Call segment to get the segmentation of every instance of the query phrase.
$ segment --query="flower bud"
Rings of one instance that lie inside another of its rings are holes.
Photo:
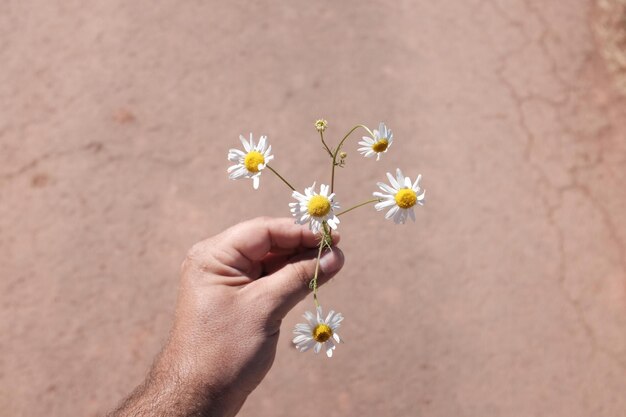
[[[325,131],[326,128],[328,124],[326,120],[322,119],[320,119],[315,122],[316,131],[321,132]]]

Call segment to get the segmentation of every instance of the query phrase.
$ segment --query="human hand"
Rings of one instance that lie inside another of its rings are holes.
[[[186,416],[193,415],[232,416],[236,414],[249,394],[261,381],[273,363],[282,319],[296,304],[310,293],[308,285],[314,274],[317,254],[318,238],[306,228],[294,224],[293,219],[258,218],[235,225],[222,233],[193,246],[183,264],[174,325],[167,343],[154,365],[148,380],[131,395],[113,416],[142,415]],[[337,247],[321,255],[318,283],[324,283],[343,267],[343,254]],[[338,242],[339,236],[333,233],[333,245]]]

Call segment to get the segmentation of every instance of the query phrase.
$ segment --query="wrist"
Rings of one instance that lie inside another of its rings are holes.
[[[186,367],[175,364],[169,361],[164,351],[156,361],[145,381],[139,386],[134,391],[110,417],[146,417],[150,416],[177,417],[205,416],[216,417],[222,417],[233,416],[237,411],[230,413],[225,403],[218,387],[213,387],[205,381],[193,376],[193,372],[185,372]]]

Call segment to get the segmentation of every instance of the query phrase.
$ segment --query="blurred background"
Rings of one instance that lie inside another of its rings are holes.
[[[99,416],[111,409],[142,380],[167,335],[174,306],[180,264],[189,246],[241,220],[260,215],[287,216],[290,194],[284,184],[266,173],[257,192],[248,181],[228,181],[227,149],[239,146],[238,134],[268,135],[276,157],[273,165],[299,188],[328,179],[330,166],[313,125],[318,117],[329,120],[328,141],[334,143],[357,122],[375,128],[382,119],[394,131],[394,144],[379,163],[356,154],[358,136],[347,143],[347,166],[340,171],[336,191],[344,208],[368,197],[385,173],[400,166],[410,178],[422,173],[428,204],[417,209],[417,223],[397,227],[370,207],[341,218],[342,247],[347,257],[345,270],[320,292],[323,302],[346,315],[341,334],[346,340],[333,358],[294,351],[289,332],[312,301],[301,303],[285,321],[274,368],[242,409],[240,416],[499,416],[616,417],[626,410],[626,20],[626,0],[505,0],[286,2],[10,0],[0,3],[0,415]]]

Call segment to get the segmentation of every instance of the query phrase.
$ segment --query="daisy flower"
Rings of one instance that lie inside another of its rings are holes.
[[[228,167],[229,178],[233,180],[243,178],[251,178],[253,181],[253,188],[258,190],[261,172],[274,157],[271,153],[271,145],[267,146],[267,136],[261,136],[256,146],[251,132],[249,142],[240,134],[240,139],[245,150],[245,152],[238,149],[230,149],[228,155],[228,160],[237,164]]]
[[[319,193],[314,192],[315,183],[310,187],[306,188],[304,195],[294,190],[291,196],[299,202],[289,204],[291,213],[296,219],[296,223],[303,224],[310,222],[309,227],[313,233],[318,233],[322,227],[322,223],[325,222],[333,229],[337,229],[337,226],[340,222],[339,218],[335,215],[334,211],[340,207],[338,203],[333,201],[335,194],[331,193],[329,196],[330,187],[321,183]]]
[[[398,167],[395,179],[389,172],[387,175],[391,186],[381,182],[377,183],[378,187],[386,193],[374,192],[373,195],[381,200],[375,205],[376,210],[380,211],[390,207],[389,211],[385,215],[386,220],[392,217],[396,224],[400,223],[404,224],[408,216],[415,222],[415,216],[413,207],[417,204],[424,205],[425,199],[425,190],[422,190],[419,184],[422,175],[418,175],[414,183],[412,185],[410,178],[404,176]]]
[[[364,157],[371,157],[375,155],[378,162],[382,153],[386,153],[393,141],[393,134],[391,130],[387,128],[385,124],[381,122],[378,130],[373,130],[374,137],[363,136],[361,141],[357,143],[363,147],[357,149]]]
[[[293,342],[299,351],[304,352],[313,347],[315,353],[319,353],[322,348],[324,348],[328,357],[332,357],[333,351],[336,347],[336,343],[341,343],[341,340],[336,331],[340,326],[343,317],[341,313],[335,313],[332,309],[324,320],[322,314],[322,308],[318,306],[316,317],[308,310],[304,315],[308,323],[298,323],[293,331],[296,336],[293,338]]]

